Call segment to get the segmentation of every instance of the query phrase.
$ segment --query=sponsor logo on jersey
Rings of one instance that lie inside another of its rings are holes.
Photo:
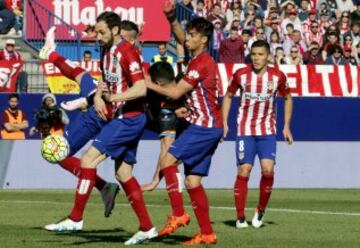
[[[191,70],[190,72],[189,70],[188,76],[189,78],[198,79],[199,77],[199,72],[196,70]]]
[[[118,76],[116,73],[108,72],[110,71],[105,71],[105,81],[110,82],[119,82],[120,80],[119,74]]]
[[[262,102],[265,101],[269,100],[273,95],[274,94],[267,94],[257,93],[245,92],[244,95],[245,99],[250,100],[254,100]]]

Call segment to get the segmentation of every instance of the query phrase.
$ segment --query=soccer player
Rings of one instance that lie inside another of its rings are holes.
[[[159,235],[168,235],[174,232],[180,227],[189,223],[190,218],[184,209],[182,192],[180,187],[179,172],[177,167],[178,161],[183,161],[185,169],[185,185],[190,196],[194,212],[200,227],[200,232],[183,244],[187,245],[214,244],[218,241],[211,224],[209,213],[209,204],[207,196],[201,182],[203,177],[208,175],[211,159],[223,134],[221,110],[218,100],[218,92],[217,65],[213,59],[207,51],[213,32],[213,24],[202,18],[196,18],[188,22],[186,35],[176,18],[174,2],[165,2],[164,11],[178,42],[182,44],[193,54],[184,77],[173,87],[165,88],[147,81],[147,87],[156,92],[174,99],[178,99],[186,94],[190,95],[187,101],[190,108],[190,114],[185,118],[190,124],[175,141],[161,160],[161,172],[165,178],[166,186],[172,209],[171,213],[164,228],[159,231]]]
[[[95,137],[106,123],[106,121],[101,120],[97,115],[94,108],[90,108],[87,112],[80,113],[73,122],[65,127],[64,135],[68,141],[70,146],[70,152],[69,157],[59,163],[60,166],[77,177],[80,175],[80,159],[72,156],[78,151],[91,139]],[[80,86],[82,96],[87,96],[96,90],[97,81],[92,78],[90,74],[83,69],[75,66],[55,51],[55,35],[56,27],[51,27],[46,35],[44,47],[41,50],[39,56],[41,59],[48,60],[56,65],[65,76],[77,82]],[[119,190],[118,184],[107,182],[97,175],[96,174],[95,186],[100,192],[105,206],[104,217],[109,217],[114,206],[116,196]],[[52,226],[47,225],[44,229],[52,230]],[[82,230],[82,225],[77,225],[76,230]]]
[[[103,73],[105,82],[99,83],[94,99],[94,107],[99,117],[105,120],[108,113],[102,95],[110,90],[111,94],[106,97],[106,101],[113,103],[113,119],[104,126],[84,155],[81,160],[81,171],[79,179],[73,208],[68,218],[58,223],[53,224],[54,230],[71,230],[75,226],[83,223],[83,214],[85,207],[95,183],[96,175],[96,168],[98,164],[109,156],[115,160],[116,172],[116,178],[121,184],[133,209],[137,216],[140,223],[139,230],[124,244],[128,245],[140,243],[157,236],[157,232],[149,217],[142,194],[140,186],[132,173],[133,166],[136,162],[136,155],[137,147],[145,126],[146,118],[144,113],[143,98],[146,94],[146,86],[139,56],[132,45],[120,37],[120,18],[115,12],[104,12],[97,17],[95,28],[99,40],[105,51],[102,62]]]
[[[256,154],[258,155],[260,161],[262,174],[260,185],[260,198],[252,220],[252,226],[256,228],[262,227],[265,210],[269,200],[272,190],[274,178],[274,170],[276,151],[276,97],[278,93],[282,95],[285,101],[284,110],[284,125],[283,134],[286,141],[290,144],[294,141],[290,129],[290,124],[292,113],[292,99],[289,88],[286,83],[286,76],[276,67],[272,67],[268,66],[268,59],[270,55],[270,48],[267,42],[259,40],[253,43],[250,54],[252,63],[243,68],[238,69],[234,74],[223,101],[222,109],[224,128],[224,139],[228,131],[228,117],[233,97],[240,88],[240,103],[237,120],[236,156],[238,165],[237,176],[234,187],[234,195],[237,214],[236,228],[244,228],[248,226],[245,217],[245,206],[248,189],[248,182],[251,171],[253,167]]]
[[[182,118],[178,118],[177,116],[181,116],[187,113],[187,109],[185,107],[185,98],[180,99],[175,101],[152,91],[147,91],[147,109],[148,119],[147,128],[158,133],[159,133],[160,143],[160,152],[157,167],[151,182],[142,186],[142,191],[151,191],[155,189],[159,183],[162,177],[160,174],[160,163],[161,159],[166,153],[168,149],[175,139],[176,135],[178,135],[185,126],[186,124]],[[170,64],[166,62],[155,62],[149,69],[149,73],[152,81],[163,87],[174,87],[176,83],[174,70]]]

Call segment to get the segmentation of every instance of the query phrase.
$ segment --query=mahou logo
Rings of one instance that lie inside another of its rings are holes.
[[[104,6],[104,0],[86,1],[89,5],[80,9],[80,0],[55,0],[52,2],[54,9],[55,15],[59,17],[67,23],[71,25],[77,25],[81,24],[88,25],[92,25],[95,23],[96,17],[105,11],[112,11],[120,15],[123,20],[128,20],[132,21],[136,23],[144,23],[144,8],[136,7],[132,7],[128,8],[117,7],[113,9],[109,6]],[[58,19],[55,19],[55,24],[58,25],[60,24]]]

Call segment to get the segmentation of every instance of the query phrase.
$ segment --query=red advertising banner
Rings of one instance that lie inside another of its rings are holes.
[[[287,81],[293,96],[297,96],[316,97],[320,96],[331,97],[360,97],[360,66],[352,66],[348,64],[343,66],[331,65],[280,65],[280,70],[284,72],[287,77]],[[233,73],[238,69],[245,66],[241,64],[218,64],[218,76],[221,82],[219,92],[221,96],[225,93],[231,79]]]
[[[42,7],[31,1],[27,1],[27,8],[26,23],[38,22],[25,30],[28,39],[43,39],[43,32],[47,31],[53,23],[58,26],[57,39],[76,39],[74,32],[70,32],[68,28],[58,20],[62,20],[80,32],[84,30],[88,24],[93,25],[97,16],[105,11],[113,11],[119,14],[123,20],[129,20],[139,24],[144,24],[144,30],[140,38],[143,41],[168,41],[170,37],[170,27],[162,11],[165,0],[124,0],[120,1],[102,0],[55,0],[51,1],[45,0],[39,0],[37,1],[57,17],[50,16]]]
[[[0,93],[9,92],[16,92],[16,83],[18,75],[21,70],[23,64],[20,62],[10,62],[2,60],[1,62],[0,60]]]

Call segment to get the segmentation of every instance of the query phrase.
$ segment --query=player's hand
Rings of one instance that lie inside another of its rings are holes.
[[[17,8],[15,8],[14,10],[13,8],[13,13],[17,16],[23,17],[23,11],[21,9]]]
[[[188,115],[188,111],[187,108],[183,107],[181,107],[177,109],[176,108],[175,113],[178,118],[183,118],[187,116]]]
[[[99,81],[97,87],[97,91],[101,94],[105,94],[103,93],[109,92],[109,90],[108,86],[105,82],[101,81]]]
[[[94,107],[97,114],[99,118],[105,121],[107,121],[107,117],[106,116],[108,112],[107,111],[105,103],[103,99],[97,94],[96,94],[94,98]]]
[[[142,192],[149,191],[153,191],[158,185],[160,181],[161,180],[153,180],[153,181],[147,184],[142,185],[141,188]]]
[[[225,123],[223,125],[223,135],[221,141],[222,143],[224,141],[227,136],[229,129],[228,125],[229,124]]]
[[[33,128],[30,128],[29,132],[29,136],[31,136],[35,135],[35,134],[37,131],[35,127],[31,127]]]
[[[286,142],[287,140],[287,142],[290,146],[293,142],[294,141],[293,138],[292,134],[289,127],[284,127],[283,132],[284,138]]]
[[[175,12],[175,0],[166,0],[164,4],[163,10],[165,14],[166,15],[167,15],[173,12],[174,10]]]

